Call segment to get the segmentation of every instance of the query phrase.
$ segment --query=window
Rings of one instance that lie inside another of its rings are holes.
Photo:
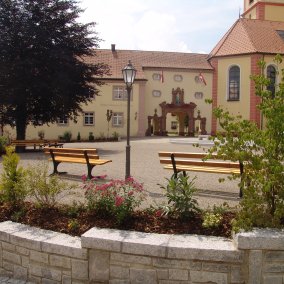
[[[161,74],[157,73],[154,73],[152,76],[153,80],[158,81],[159,81],[163,78],[161,78]]]
[[[271,92],[272,97],[274,97],[275,93],[276,74],[276,69],[273,65],[269,65],[267,68],[267,78],[270,79],[270,83],[267,87],[267,90]]]
[[[68,123],[68,119],[66,115],[64,115],[57,120],[57,124],[62,125],[67,125]]]
[[[183,79],[182,75],[174,75],[174,81],[181,82]]]
[[[240,98],[240,68],[237,66],[232,66],[229,70],[229,84],[228,97],[228,101],[238,101]]]
[[[161,91],[157,90],[153,90],[152,92],[152,96],[155,97],[160,97],[161,95]]]
[[[94,113],[92,112],[85,112],[84,115],[84,125],[94,125]]]
[[[127,100],[127,91],[125,87],[126,86],[114,86],[113,89],[113,100]],[[132,91],[131,89],[131,94],[130,98],[132,101]]]
[[[112,126],[115,127],[123,127],[123,113],[113,113],[112,120]]]

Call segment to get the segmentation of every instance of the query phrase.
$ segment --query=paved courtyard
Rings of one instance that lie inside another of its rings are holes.
[[[144,184],[144,187],[147,194],[147,199],[144,206],[156,203],[160,204],[165,201],[163,193],[164,193],[159,184],[166,185],[166,178],[170,178],[172,171],[164,170],[159,162],[158,151],[173,151],[202,152],[203,150],[192,145],[192,138],[190,138],[150,137],[148,138],[135,138],[131,140],[131,175],[138,181]],[[227,181],[220,184],[218,180],[220,176],[218,174],[200,173],[190,173],[191,178],[196,176],[195,185],[200,190],[197,196],[200,205],[204,208],[215,204],[219,205],[226,202],[233,206],[238,205],[238,188],[237,181]],[[125,176],[125,152],[126,140],[116,142],[65,143],[63,147],[92,148],[97,148],[100,157],[113,160],[112,162],[102,166],[95,167],[92,172],[93,175],[107,175],[106,181],[113,179],[123,179]],[[77,188],[69,191],[62,194],[60,201],[68,203],[74,200],[84,202],[84,197],[83,190],[80,188],[81,184],[81,176],[86,173],[86,165],[63,163],[57,168],[61,171],[67,171],[67,175],[61,175],[64,179],[76,184]],[[41,152],[30,151],[25,153],[20,153],[20,164],[25,167],[29,165],[34,166],[43,161],[47,161],[47,157]],[[49,166],[52,172],[52,164],[50,161]],[[2,162],[0,168],[0,173],[2,170]],[[227,175],[220,175],[224,178]],[[205,149],[209,149],[206,145]]]

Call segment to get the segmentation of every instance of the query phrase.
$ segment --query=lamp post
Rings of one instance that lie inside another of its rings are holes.
[[[136,73],[136,71],[129,59],[129,63],[122,70],[123,78],[126,85],[127,95],[127,136],[126,155],[126,172],[125,177],[126,179],[131,176],[130,175],[130,97],[131,93],[132,85],[135,79]]]
[[[113,113],[113,111],[108,109],[107,108],[107,113],[106,113],[108,125],[108,137],[106,138],[109,138],[109,123],[112,117]]]

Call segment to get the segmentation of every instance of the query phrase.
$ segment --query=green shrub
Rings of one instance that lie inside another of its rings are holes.
[[[34,198],[36,203],[41,207],[46,207],[48,208],[53,207],[57,204],[58,195],[63,191],[74,187],[74,186],[63,181],[56,175],[49,176],[48,171],[48,165],[45,161],[35,166],[31,166],[27,168],[26,172],[27,172],[26,176],[25,185],[30,197]]]
[[[0,153],[4,153],[5,149],[6,145],[7,147],[8,142],[8,138],[5,136],[0,136]]]
[[[88,140],[90,141],[94,141],[95,137],[94,138],[93,132],[89,132],[89,136]]]
[[[234,230],[237,231],[241,229],[249,230],[253,227],[284,227],[283,221],[284,213],[284,138],[283,140],[284,126],[283,120],[284,114],[284,70],[282,70],[282,81],[275,89],[274,95],[267,87],[272,83],[264,75],[252,76],[256,86],[256,95],[261,98],[258,107],[261,112],[264,124],[261,130],[254,121],[245,120],[240,116],[235,117],[220,107],[216,108],[213,112],[219,123],[222,129],[214,139],[214,145],[209,151],[209,155],[216,152],[220,159],[236,161],[241,161],[244,165],[244,171],[239,185],[242,189],[243,193],[243,197],[240,203],[240,210],[234,223]],[[277,65],[282,62],[281,56],[276,56],[275,61]],[[262,60],[259,64],[265,75],[265,64]],[[231,177],[231,179],[239,178],[238,174]]]
[[[45,134],[44,130],[39,130],[38,132],[38,136],[40,140],[43,140],[45,135]]]
[[[176,178],[174,174],[171,179],[167,179],[168,183],[166,187],[160,185],[162,189],[166,190],[165,196],[166,196],[168,201],[168,205],[163,207],[164,214],[169,214],[169,213],[177,215],[183,218],[191,215],[195,213],[200,212],[200,208],[198,206],[198,202],[193,196],[197,189],[195,187],[194,182],[195,178],[190,180],[188,175],[183,176],[183,173],[179,173]]]
[[[27,196],[27,192],[24,185],[26,173],[22,167],[18,167],[19,162],[20,158],[15,152],[14,147],[6,147],[6,153],[3,157],[3,173],[1,174],[0,187],[1,197],[4,202],[10,203],[14,206],[21,204],[26,196]]]
[[[77,141],[81,141],[81,137],[80,132],[78,132],[77,137]]]
[[[203,221],[202,226],[206,228],[214,228],[219,226],[223,218],[221,214],[220,213],[206,212],[205,212],[203,216]]]
[[[71,131],[65,131],[62,137],[62,139],[66,142],[70,142],[72,137],[72,135]]]

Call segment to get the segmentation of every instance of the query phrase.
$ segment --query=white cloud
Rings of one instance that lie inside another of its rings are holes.
[[[202,50],[207,53],[211,50],[220,38],[238,17],[239,9],[243,4],[243,0],[201,0],[197,1],[193,0],[158,0],[154,1],[150,0],[103,0],[82,0],[81,6],[86,9],[80,20],[87,22],[93,21],[97,23],[96,30],[101,38],[104,40],[101,44],[101,48],[110,48],[111,43],[115,43],[118,49],[157,50],[165,51],[198,52]]]

